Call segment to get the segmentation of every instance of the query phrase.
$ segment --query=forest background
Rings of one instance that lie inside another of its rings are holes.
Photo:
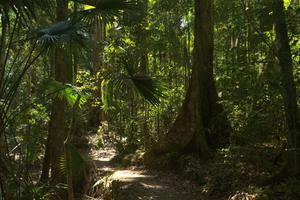
[[[248,186],[247,190],[268,198],[279,194],[284,199],[298,199],[300,194],[299,181],[295,176],[300,175],[300,131],[298,107],[299,103],[300,59],[300,0],[233,0],[229,1],[187,0],[143,0],[139,1],[115,0],[47,0],[35,1],[1,0],[0,5],[1,15],[0,36],[0,197],[4,199],[38,199],[53,193],[62,195],[66,189],[69,199],[73,199],[74,193],[82,193],[90,184],[82,174],[91,167],[89,159],[84,158],[79,149],[100,149],[108,144],[121,155],[132,154],[136,157],[144,157],[141,162],[149,168],[177,170],[188,178],[202,179],[201,166],[214,161],[230,162],[237,171],[242,170],[241,162],[249,166],[258,175],[248,175],[253,178],[262,177],[263,186]],[[230,196],[231,189],[223,189],[220,195]],[[266,186],[271,182],[277,183],[274,187]],[[232,171],[237,177],[239,172]]]

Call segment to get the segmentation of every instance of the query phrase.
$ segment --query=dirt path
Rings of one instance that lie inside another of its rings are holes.
[[[106,148],[96,152],[92,155],[94,159],[96,165],[100,176],[111,175],[110,177],[112,181],[111,187],[113,196],[115,200],[185,200],[193,200],[202,199],[199,195],[199,191],[196,193],[198,187],[194,184],[188,181],[182,180],[175,175],[170,173],[166,173],[153,171],[149,171],[141,167],[133,167],[121,168],[116,165],[112,160],[116,154],[111,148]]]
[[[262,185],[263,181],[267,179],[280,170],[282,166],[274,166],[271,159],[278,154],[278,149],[267,145],[258,146],[232,147],[227,149],[223,149],[216,152],[213,159],[203,162],[194,157],[187,155],[177,162],[183,162],[186,166],[180,176],[171,173],[156,171],[150,171],[142,167],[122,167],[118,161],[120,159],[113,159],[117,154],[110,148],[105,148],[102,150],[93,151],[91,156],[94,160],[96,165],[98,175],[95,180],[109,179],[110,188],[103,191],[99,190],[98,197],[105,193],[104,198],[100,197],[95,199],[113,200],[268,200],[272,199],[285,200],[289,199],[291,200],[300,199],[298,190],[296,186],[300,182],[286,182],[275,185],[266,186]],[[196,180],[197,184],[179,177],[186,177],[190,180]],[[128,160],[125,156],[123,161]]]

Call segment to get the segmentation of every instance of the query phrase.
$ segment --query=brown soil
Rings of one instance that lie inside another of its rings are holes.
[[[102,196],[95,199],[116,200],[293,200],[300,199],[300,190],[298,186],[300,181],[296,179],[290,179],[284,182],[267,186],[262,183],[280,170],[282,166],[282,161],[274,165],[274,159],[279,153],[278,148],[266,145],[261,146],[233,147],[216,152],[214,158],[203,163],[191,156],[184,157],[178,162],[183,163],[180,174],[173,172],[150,171],[142,167],[133,166],[125,167],[120,166],[120,160],[114,159],[116,152],[111,148],[105,148],[99,151],[94,151],[92,156],[95,162],[98,173],[98,181],[109,174],[110,184],[109,190],[105,192],[101,191]]]
[[[119,168],[113,159],[116,154],[114,150],[110,148],[104,148],[104,149],[93,153],[94,162],[95,162],[99,176],[111,175],[110,178],[112,182],[111,185],[111,191],[112,199],[119,200],[190,200],[194,200],[201,199],[201,196],[199,196],[199,191],[197,191],[197,184],[193,183],[190,181],[182,179],[170,172],[165,172],[151,171],[147,170],[143,167],[136,167],[132,166],[124,168]]]

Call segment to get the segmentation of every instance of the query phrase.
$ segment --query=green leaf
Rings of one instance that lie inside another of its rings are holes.
[[[87,100],[86,95],[81,92],[79,88],[71,84],[65,84],[55,80],[50,79],[52,80],[48,80],[43,83],[43,90],[46,91],[46,95],[55,95],[60,98],[65,99],[66,99],[69,105],[72,106],[74,105],[76,101],[78,96],[80,96],[79,107],[81,107],[86,101]]]
[[[112,89],[111,85],[112,87],[111,83],[113,83],[109,80],[103,80],[101,84],[101,98],[103,105],[102,104],[102,109],[106,112],[108,112],[110,106],[111,100],[113,87]]]

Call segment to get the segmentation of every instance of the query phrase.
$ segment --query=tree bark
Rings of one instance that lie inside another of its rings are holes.
[[[288,168],[287,166],[288,173],[286,173],[290,176],[300,175],[300,126],[298,116],[298,111],[296,89],[295,83],[293,75],[293,67],[292,56],[290,47],[289,43],[287,27],[285,17],[284,5],[283,0],[273,0],[274,21],[276,38],[275,41],[275,52],[278,58],[281,69],[283,89],[283,96],[287,127],[288,129]]]
[[[173,125],[162,142],[154,147],[150,153],[158,155],[173,152],[197,152],[202,158],[206,158],[208,155],[210,147],[214,148],[228,142],[229,130],[230,130],[226,118],[221,115],[222,110],[222,106],[217,103],[217,94],[213,76],[213,21],[212,16],[213,4],[211,0],[195,0],[195,18],[194,41],[193,61],[192,66],[192,72],[187,93],[180,112]],[[216,120],[220,116],[223,120]]]
[[[7,46],[7,32],[9,19],[8,18],[8,5],[6,4],[1,8],[1,25],[2,31],[1,29],[0,52],[0,105],[2,101],[3,99],[4,101],[4,91],[5,89],[3,85],[5,77],[5,61]],[[6,128],[5,121],[6,113],[1,111],[4,111],[5,105],[1,104],[0,107],[0,193],[3,194],[3,198],[6,198],[6,181],[7,177],[6,177],[8,173],[5,160],[6,160],[6,156],[7,150],[6,152],[5,133],[5,126]]]
[[[48,135],[45,146],[45,151],[43,161],[42,171],[41,175],[40,180],[41,183],[45,183],[49,180],[50,164],[50,144],[51,138],[50,140],[50,136],[48,133]],[[49,129],[51,127],[50,123],[49,125]],[[50,129],[49,132],[50,134]]]
[[[57,97],[54,97],[52,104],[52,109],[51,113],[49,134],[51,139],[49,147],[50,149],[50,155],[51,177],[51,184],[55,185],[66,182],[65,177],[62,172],[61,165],[65,153],[64,144],[64,140],[66,136],[66,132],[65,115],[66,104],[65,100]],[[54,60],[55,68],[54,76],[56,80],[63,83],[70,82],[67,77],[68,67],[69,67],[68,60],[69,62],[66,47],[63,45],[61,45],[55,49],[55,62]],[[56,20],[57,22],[62,21],[67,19],[68,0],[56,0],[57,5],[56,14],[57,15]]]
[[[104,41],[106,36],[105,35],[106,30],[105,29],[105,22],[102,20],[97,20],[97,23],[95,29],[94,38],[97,43],[96,47],[94,49],[93,62],[94,72],[94,76],[96,80],[96,84],[97,88],[94,92],[95,99],[99,101],[98,105],[94,107],[92,107],[90,114],[89,121],[89,125],[93,128],[98,128],[101,124],[101,122],[105,120],[105,114],[101,107],[102,105],[102,101],[101,97],[102,91],[101,92],[102,73],[101,71],[104,66],[103,60],[103,48],[101,48],[100,43]]]
[[[3,97],[5,89],[3,83],[4,83],[5,75],[5,60],[7,48],[7,37],[8,35],[7,30],[9,25],[8,22],[9,22],[8,15],[8,5],[4,5],[1,9],[1,25],[2,31],[1,29],[0,52],[0,100],[5,99],[4,95]],[[1,112],[0,115],[0,156],[2,156],[5,151],[5,124],[5,117],[6,113],[5,112]],[[0,106],[0,111],[5,111],[4,110],[5,104]]]
[[[49,181],[50,163],[50,142],[52,141],[50,138],[51,134],[50,136],[52,126],[51,124],[52,120],[50,119],[48,127],[48,131],[47,140],[46,140],[44,156],[43,161],[42,171],[41,175],[40,180],[41,183],[45,183]],[[55,67],[54,60],[55,62],[54,56],[54,52],[53,50],[49,52],[49,56],[48,57],[50,65],[49,74],[48,72],[49,77],[54,78]],[[51,108],[52,110],[52,107]]]

